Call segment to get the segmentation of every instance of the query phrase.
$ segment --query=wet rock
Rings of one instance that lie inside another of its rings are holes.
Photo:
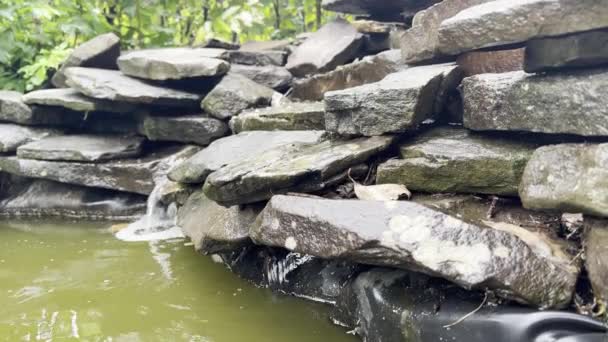
[[[198,151],[198,147],[188,146],[184,147],[174,146],[158,149],[153,152],[145,154],[141,158],[116,160],[99,163],[49,161],[29,159],[20,159],[16,157],[0,157],[0,171],[26,177],[46,179],[64,183],[136,193],[149,196],[155,185],[155,181],[165,176],[170,168],[188,158]]]
[[[192,194],[178,213],[178,225],[192,241],[196,250],[205,254],[209,254],[233,251],[245,246],[251,242],[249,238],[249,230],[250,226],[255,220],[263,207],[259,205],[242,207],[236,206],[225,208],[210,200],[204,195],[201,190]]]
[[[605,305],[608,305],[608,221],[590,217],[585,217],[584,221],[585,229],[584,244],[586,248],[585,263],[593,290],[594,296]]]
[[[136,110],[136,106],[127,103],[115,102],[97,99],[85,96],[73,89],[69,88],[60,88],[58,89],[46,89],[34,91],[26,94],[22,98],[25,103],[31,105],[60,106],[75,111],[85,112],[98,111],[117,113],[129,113]]]
[[[359,54],[363,41],[363,35],[347,22],[340,18],[325,25],[299,46],[295,50],[289,57],[286,67],[294,76],[301,77],[308,75],[330,71],[340,65],[345,64],[355,59]]]
[[[65,72],[68,67],[83,67],[107,69],[117,69],[116,62],[120,55],[120,38],[113,33],[107,33],[98,36],[82,44],[75,49],[62,64],[60,68],[54,75],[51,80],[52,84],[59,88],[64,88],[68,86],[66,80]]]
[[[207,178],[203,189],[207,197],[225,206],[257,202],[270,198],[275,194],[290,192],[312,192],[322,190],[337,179],[346,179],[346,174],[349,168],[365,162],[372,157],[388,148],[393,141],[393,137],[373,137],[347,141],[325,141],[314,144],[299,144],[285,145],[245,159],[240,162],[226,166],[210,174]]]
[[[608,123],[605,119],[608,114],[608,98],[602,94],[608,83],[608,72],[602,68],[598,70],[587,70],[562,74],[532,75],[521,72],[514,72],[499,74],[484,74],[465,78],[462,83],[462,93],[464,104],[464,126],[472,130],[513,131],[523,131],[543,133],[570,134],[589,136],[608,136]]]
[[[368,16],[376,20],[387,21],[402,21],[406,18],[411,16],[415,13],[437,2],[437,0],[385,0],[323,0],[323,8],[330,11]]]
[[[21,146],[17,149],[17,157],[25,159],[52,160],[67,161],[96,162],[116,159],[120,159],[139,156],[142,152],[143,138],[138,137],[87,135],[68,135],[62,136],[47,137]]]
[[[286,251],[282,249],[254,246],[253,245],[229,253],[225,252],[219,255],[231,271],[259,286],[268,287],[273,291],[327,304],[335,304],[343,290],[348,287],[353,278],[359,273],[362,267],[360,265],[345,261],[329,261],[314,257]]]
[[[243,112],[240,116],[233,117],[230,123],[233,131],[237,133],[244,131],[262,130],[262,131],[285,130],[325,130],[325,110],[323,102],[316,102],[312,103],[302,102],[285,103],[277,107],[271,107]]]
[[[0,216],[19,217],[47,217],[51,216],[64,218],[114,220],[129,220],[140,216],[146,212],[146,197],[141,195],[126,193],[104,189],[93,188],[60,183],[46,180],[39,180],[27,179],[8,190],[11,194],[0,199]]]
[[[525,207],[530,209],[541,210],[553,210],[571,213],[580,213],[608,217],[608,194],[605,181],[608,174],[608,144],[563,144],[541,147],[532,156],[525,169],[520,187],[520,196]]]
[[[456,64],[443,64],[410,68],[389,75],[381,81],[343,90],[329,92],[325,94],[326,116],[326,130],[345,135],[358,135],[373,136],[388,133],[398,133],[416,129],[419,124],[428,119],[432,119],[440,110],[445,103],[448,92],[455,90],[463,76]]]
[[[242,75],[233,73],[228,73],[203,100],[201,104],[201,108],[212,116],[221,120],[225,120],[239,114],[245,109],[257,107],[264,107],[270,105],[272,97],[276,92],[267,87],[257,83]]]
[[[442,53],[449,55],[455,55],[463,52],[482,48],[502,46],[525,42],[531,39],[550,36],[557,36],[566,34],[603,28],[608,25],[605,19],[608,14],[608,8],[603,1],[582,2],[575,0],[524,0],[520,1],[504,0],[496,0],[465,9],[454,16],[442,22],[439,29],[439,48]]]
[[[242,75],[257,83],[278,91],[282,91],[288,89],[292,83],[293,77],[289,71],[283,67],[270,65],[266,66],[246,65],[233,64],[231,67],[231,72]]]
[[[466,77],[487,73],[503,73],[523,70],[524,64],[524,48],[519,48],[517,49],[490,51],[472,51],[461,54],[457,59],[457,63],[463,71]]]
[[[27,127],[11,124],[4,124],[0,123],[0,153],[11,153],[16,151],[19,146],[50,136],[57,135],[62,133],[60,130],[44,128],[39,128]]]
[[[377,180],[378,184],[404,184],[410,190],[434,193],[476,193],[517,196],[518,188],[525,166],[535,149],[536,145],[503,139],[474,135],[463,129],[438,128],[404,143],[401,147],[401,159],[392,159],[380,165],[378,169]]]
[[[392,50],[373,56],[368,56],[359,61],[338,67],[334,70],[327,73],[315,75],[307,78],[295,80],[292,89],[291,97],[302,100],[313,101],[317,101],[322,100],[325,93],[334,90],[340,90],[354,87],[369,83],[378,82],[390,74],[398,71],[402,68],[405,68],[400,61],[401,56],[399,50]]]
[[[257,51],[249,51],[240,49],[242,50],[229,51],[228,58],[231,63],[236,64],[248,65],[263,66],[268,66],[272,65],[277,66],[284,66],[287,60],[287,53],[284,51],[273,50]]]
[[[599,30],[565,36],[531,40],[526,44],[525,67],[525,72],[537,72],[571,68],[590,67],[598,66],[608,64],[608,30]]]
[[[142,134],[152,141],[170,141],[177,142],[192,143],[203,146],[209,145],[213,141],[224,136],[229,133],[229,128],[227,124],[217,119],[207,117],[202,114],[200,115],[194,115],[171,117],[173,116],[148,116],[144,119],[143,124]]]
[[[444,0],[434,5],[415,14],[413,19],[411,28],[401,35],[401,45],[404,61],[407,63],[415,63],[430,60],[443,58],[445,57],[439,50],[439,29],[441,22],[457,14],[464,9],[487,2],[492,0]]]
[[[221,76],[227,73],[230,68],[230,64],[226,61],[216,58],[208,57],[215,54],[215,50],[209,51],[209,49],[201,48],[164,48],[162,49],[151,49],[128,52],[122,55],[118,60],[118,65],[122,73],[129,76],[152,80],[171,80],[201,77],[210,77]]]
[[[328,259],[345,259],[373,265],[396,267],[409,269],[448,279],[466,288],[493,288],[499,295],[524,303],[546,308],[568,306],[573,293],[579,270],[561,244],[541,234],[535,234],[517,226],[507,225],[497,225],[493,227],[472,224],[412,202],[395,202],[336,200],[323,200],[279,195],[273,197],[250,231],[250,236],[255,243],[283,247],[295,252],[308,254]]]
[[[124,75],[119,71],[90,68],[72,67],[65,71],[67,82],[70,86],[83,94],[94,98],[113,101],[136,103],[164,106],[173,106],[193,108],[197,108],[203,96],[185,91],[171,89],[155,85],[133,78]]]
[[[206,148],[193,156],[183,163],[174,168],[169,174],[169,178],[174,181],[182,183],[198,184],[203,183],[209,174],[225,166],[235,164],[250,157],[262,154],[267,151],[272,150],[284,145],[303,143],[317,143],[322,141],[327,138],[325,132],[319,131],[254,131],[250,132],[245,132],[220,139],[214,142]]]

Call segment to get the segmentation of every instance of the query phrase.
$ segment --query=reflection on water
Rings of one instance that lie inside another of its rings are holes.
[[[253,287],[227,271],[223,266],[197,254],[181,240],[129,243],[116,240],[106,228],[87,224],[28,223],[0,223],[0,341],[134,341],[295,342],[313,341],[354,342],[356,338],[346,335],[343,330],[328,324],[326,307],[291,298],[274,295],[267,290]]]

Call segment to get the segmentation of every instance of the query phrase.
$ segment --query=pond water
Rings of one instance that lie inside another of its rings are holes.
[[[272,294],[269,290],[254,287],[228,271],[225,267],[195,253],[192,247],[185,245],[185,241],[128,243],[117,240],[108,232],[109,225],[98,224],[34,222],[30,223],[2,222],[0,228],[0,341],[140,341],[295,342],[314,341],[353,342],[359,339],[346,334],[344,330],[329,323],[327,307],[294,298]]]

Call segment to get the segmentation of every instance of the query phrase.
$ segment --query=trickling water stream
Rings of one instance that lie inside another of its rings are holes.
[[[256,288],[227,271],[225,267],[195,253],[191,246],[184,246],[184,240],[126,243],[115,239],[109,231],[109,224],[31,223],[0,223],[0,341],[131,341],[302,342],[316,341],[353,342],[359,340],[327,322],[327,307],[284,296],[273,295],[269,290]]]

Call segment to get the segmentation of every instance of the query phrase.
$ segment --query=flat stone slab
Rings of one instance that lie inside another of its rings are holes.
[[[380,137],[364,138],[348,141],[325,141],[314,144],[299,144],[285,145],[245,159],[240,162],[226,166],[210,174],[207,178],[203,188],[206,196],[224,206],[252,203],[271,198],[275,194],[290,192],[309,192],[321,190],[335,177],[352,167],[366,162],[372,157],[388,148],[393,141],[393,137]]]
[[[369,56],[349,64],[338,66],[335,70],[322,74],[318,74],[302,79],[296,79],[293,84],[292,91],[290,97],[302,100],[313,101],[318,101],[323,99],[325,93],[334,90],[340,90],[380,81],[388,75],[398,71],[402,68],[407,68],[400,63],[401,55],[399,50],[392,50],[372,56]]]
[[[288,54],[285,51],[275,50],[253,51],[241,50],[236,50],[228,52],[228,59],[231,63],[236,64],[248,65],[263,66],[268,66],[272,65],[277,66],[284,66],[286,63]]]
[[[439,28],[442,22],[447,19],[454,16],[464,9],[487,2],[492,0],[444,0],[436,4],[415,14],[412,23],[412,27],[401,35],[400,39],[403,58],[406,63],[413,63],[441,58],[445,57],[439,49]]]
[[[526,45],[526,50],[524,70],[529,73],[572,68],[593,67],[608,64],[608,29],[574,34],[565,36],[531,40]]]
[[[231,64],[231,72],[242,75],[257,83],[278,91],[282,91],[287,89],[292,85],[293,76],[286,68],[272,65],[265,66],[249,65]]]
[[[236,133],[244,131],[264,131],[283,130],[287,131],[292,130],[325,130],[325,106],[323,102],[289,102],[275,107],[270,107],[246,111],[237,116],[232,118],[230,123],[232,130]]]
[[[196,250],[205,254],[211,254],[223,252],[231,252],[251,243],[249,236],[249,229],[264,206],[246,206],[242,208],[235,206],[228,208],[223,207],[212,201],[206,198],[202,191],[197,191],[190,196],[182,208],[180,208],[178,215],[178,226],[181,227],[185,235],[191,239]]]
[[[552,210],[573,213],[584,213],[599,216],[608,217],[608,193],[606,183],[608,175],[608,144],[563,144],[541,147],[532,156],[525,169],[520,187],[520,196],[525,207],[536,210]]]
[[[230,132],[227,124],[222,121],[212,118],[207,117],[202,114],[198,115],[178,116],[177,117],[169,116],[148,116],[144,119],[141,133],[146,136],[149,140],[156,141],[171,141],[176,142],[191,143],[203,146],[209,145],[213,141],[226,135]]]
[[[484,74],[465,78],[462,83],[462,95],[464,104],[463,125],[471,130],[512,131],[522,131],[543,133],[570,134],[586,136],[608,136],[608,98],[602,94],[608,85],[608,69],[597,69],[558,74],[532,75],[520,71],[500,74]]]
[[[344,20],[338,19],[325,25],[311,36],[299,46],[295,50],[289,57],[286,67],[294,76],[301,77],[313,74],[330,71],[341,65],[348,63],[358,56],[362,47],[363,39],[363,35],[357,31],[354,27]]]
[[[146,213],[146,197],[142,195],[74,185],[39,179],[24,179],[17,185],[13,185],[8,191],[9,195],[0,199],[0,217],[27,217],[44,218],[53,217],[96,220],[132,220]]]
[[[466,288],[488,288],[496,290],[497,294],[520,302],[545,308],[561,308],[569,305],[580,269],[557,241],[540,234],[535,234],[517,226],[505,225],[493,227],[467,223],[457,218],[412,202],[397,201],[393,202],[345,200],[330,200],[283,196],[274,196],[250,230],[250,237],[258,244],[281,247],[296,252],[328,259],[345,259],[368,264],[409,269],[450,280]]]
[[[135,159],[121,159],[98,163],[82,162],[70,162],[23,159],[15,157],[0,157],[0,171],[25,177],[46,179],[64,183],[122,191],[149,195],[155,187],[155,182],[165,177],[169,169],[196,153],[200,148],[192,146],[175,146],[163,148]]]
[[[84,118],[83,113],[74,111],[59,107],[53,106],[42,106],[36,105],[28,106],[23,100],[23,94],[11,91],[0,91],[0,121],[28,125],[60,126],[73,127],[78,127]]]
[[[475,193],[517,196],[519,184],[525,167],[536,147],[535,145],[497,138],[474,135],[463,129],[438,128],[406,142],[400,147],[401,159],[392,159],[380,165],[377,174],[377,183],[382,184],[404,184],[410,190],[433,193]]]
[[[80,112],[100,111],[116,113],[129,113],[136,110],[136,106],[131,104],[97,99],[88,97],[73,89],[69,88],[59,88],[57,89],[44,89],[31,92],[24,95],[22,99],[26,104],[31,105],[57,106]]]
[[[119,71],[90,68],[73,67],[67,69],[65,73],[68,85],[87,96],[99,99],[123,102],[167,106],[174,106],[181,107],[196,108],[202,99],[201,95],[191,93],[184,91],[172,89],[150,84],[140,80],[126,76]]]
[[[193,156],[183,163],[174,168],[169,174],[169,178],[175,182],[195,184],[203,183],[209,174],[225,166],[237,163],[252,156],[261,154],[267,151],[275,149],[283,145],[302,143],[316,143],[326,139],[326,133],[322,131],[252,131],[226,137],[213,142],[206,148]]]
[[[117,69],[117,60],[120,55],[120,38],[113,33],[107,33],[98,36],[82,44],[75,49],[62,64],[60,68],[51,79],[52,84],[59,88],[67,88],[65,72],[68,67],[85,67],[107,69]]]
[[[439,29],[439,50],[446,55],[455,55],[462,52],[484,48],[508,45],[524,42],[536,38],[555,36],[607,27],[608,6],[602,1],[597,1],[589,3],[576,0],[496,0],[465,9],[454,16],[442,22]]]
[[[175,80],[200,77],[210,77],[221,76],[227,73],[230,68],[230,63],[221,59],[208,57],[215,54],[215,49],[211,50],[203,48],[163,48],[161,49],[151,49],[135,51],[126,53],[118,58],[118,65],[122,73],[129,76],[152,80]]]
[[[399,133],[416,129],[419,124],[440,112],[440,108],[444,104],[448,92],[455,90],[460,82],[462,75],[458,67],[454,64],[435,65],[415,67],[391,74],[378,82],[338,91],[332,91],[325,94],[326,116],[326,130],[345,135],[355,135],[374,136],[389,133]]]
[[[524,69],[524,60],[525,48],[518,48],[514,49],[510,49],[493,51],[473,51],[464,53],[458,56],[457,63],[464,72],[465,77],[487,73],[504,73],[514,71],[520,71]]]
[[[264,107],[270,105],[273,95],[277,93],[272,89],[257,83],[242,75],[233,73],[229,73],[207,94],[201,103],[201,107],[204,111],[212,116],[221,120],[226,120],[241,113],[245,109],[257,107]]]
[[[83,135],[67,135],[65,136],[54,136],[48,137],[20,146],[17,150],[17,157],[25,159],[94,162],[116,159],[121,159],[131,157],[138,157],[141,153],[144,139],[140,137],[130,136],[131,137],[119,136]]]
[[[6,124],[0,123],[0,153],[11,153],[16,151],[19,146],[47,137],[62,134],[61,130],[45,128],[26,127],[13,124]]]
[[[404,17],[408,17],[438,1],[436,0],[353,0],[323,0],[322,4],[323,8],[330,11],[361,15],[366,15],[379,20],[393,20],[402,21]]]

